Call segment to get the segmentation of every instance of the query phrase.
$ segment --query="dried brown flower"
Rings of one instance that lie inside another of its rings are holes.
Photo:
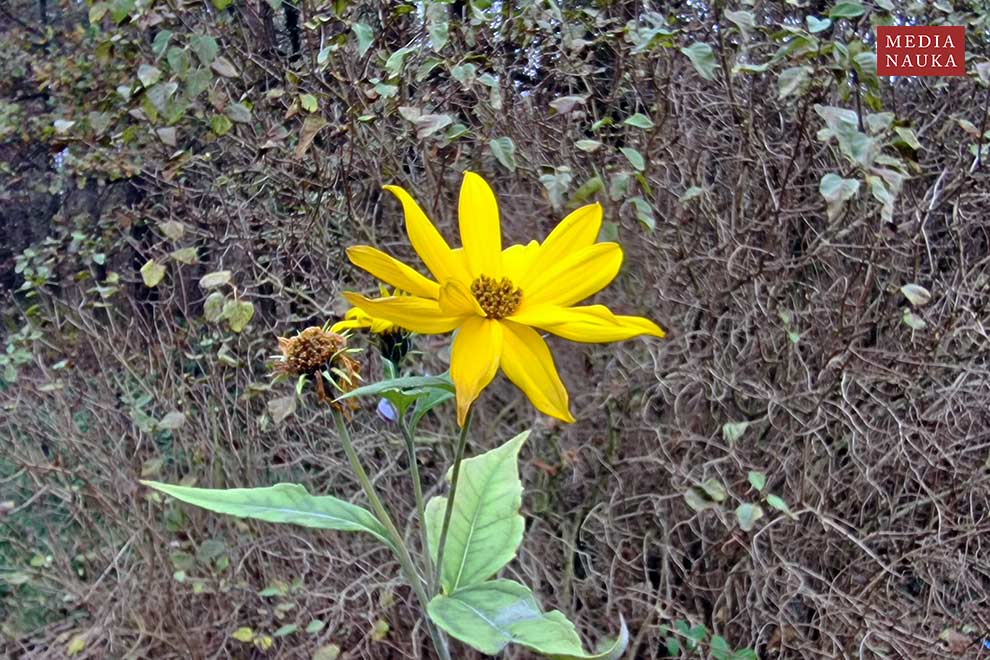
[[[275,368],[279,372],[296,376],[308,376],[313,379],[317,393],[320,399],[342,410],[346,410],[327,393],[327,384],[338,391],[345,393],[355,388],[360,380],[361,363],[351,355],[354,349],[348,349],[345,337],[316,326],[310,326],[293,337],[278,337],[279,347],[282,353],[282,358]],[[352,409],[356,404],[350,399],[348,403]]]

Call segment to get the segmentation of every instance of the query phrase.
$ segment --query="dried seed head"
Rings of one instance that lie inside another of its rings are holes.
[[[314,326],[307,328],[294,337],[279,337],[278,341],[282,354],[282,361],[275,367],[280,372],[297,376],[309,376],[313,378],[320,399],[346,411],[344,407],[334,402],[334,396],[328,395],[326,385],[339,392],[347,392],[356,388],[361,380],[360,373],[361,363],[351,355],[355,349],[348,349],[346,337]],[[353,408],[357,402],[348,399],[349,406]]]

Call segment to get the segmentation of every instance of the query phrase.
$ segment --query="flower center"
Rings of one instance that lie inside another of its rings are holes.
[[[520,305],[523,293],[508,278],[504,277],[498,280],[481,274],[471,285],[471,291],[488,318],[495,319],[501,319],[514,313]]]

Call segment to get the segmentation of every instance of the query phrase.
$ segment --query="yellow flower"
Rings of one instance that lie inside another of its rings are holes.
[[[460,192],[459,225],[463,248],[452,249],[410,195],[400,187],[386,186],[403,204],[407,232],[412,245],[435,279],[427,278],[409,266],[372,247],[359,245],[348,249],[349,260],[377,278],[411,295],[371,299],[350,291],[344,294],[349,302],[372,317],[387,320],[413,332],[431,335],[458,330],[451,349],[451,376],[455,384],[459,424],[463,424],[470,406],[501,368],[509,379],[524,391],[535,407],[544,413],[571,423],[568,393],[560,379],[549,348],[535,327],[573,341],[599,343],[623,340],[641,335],[664,336],[664,331],[652,321],[641,317],[615,315],[604,305],[574,306],[607,286],[618,273],[624,256],[618,243],[596,243],[602,221],[602,207],[597,204],[583,206],[565,217],[541,244],[536,241],[503,249],[496,197],[483,177],[466,171]]]
[[[346,312],[344,319],[332,325],[331,332],[338,333],[350,329],[365,329],[369,330],[374,334],[383,334],[394,331],[399,328],[393,323],[384,319],[373,317],[359,307],[353,307]]]

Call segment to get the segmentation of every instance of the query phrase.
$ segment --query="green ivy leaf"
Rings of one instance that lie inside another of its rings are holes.
[[[579,149],[586,152],[591,153],[598,150],[603,145],[600,141],[588,139],[583,139],[575,142],[575,146]]]
[[[804,84],[808,79],[812,71],[810,67],[803,66],[791,67],[783,70],[778,79],[778,98],[782,99],[799,91]]]
[[[428,614],[435,623],[453,637],[488,655],[497,655],[511,642],[558,660],[613,660],[623,653],[628,643],[628,632],[623,621],[619,637],[601,653],[586,654],[574,625],[559,610],[543,613],[531,591],[523,585],[510,580],[495,580],[464,587],[449,595],[438,595],[428,603]]]
[[[641,171],[645,170],[646,164],[645,158],[643,156],[638,150],[630,147],[621,147],[620,151],[627,159],[637,171]]]
[[[764,473],[756,471],[749,471],[747,475],[748,480],[751,486],[758,491],[762,491],[766,485],[766,477]]]
[[[817,34],[827,29],[831,26],[832,22],[829,18],[820,19],[814,16],[808,15],[806,18],[806,22],[808,27],[808,31],[812,34]]]
[[[232,332],[241,333],[254,316],[255,310],[252,302],[240,300],[228,300],[224,306],[222,317],[226,318],[229,327]]]
[[[308,94],[301,94],[299,97],[301,107],[308,112],[315,113],[318,109],[318,100],[314,95],[306,93]]]
[[[216,115],[211,118],[210,124],[212,132],[218,136],[222,136],[229,132],[233,125],[232,121],[227,117],[223,115]]]
[[[701,42],[696,42],[691,45],[680,49],[683,54],[687,56],[698,73],[706,80],[714,80],[717,64],[713,49],[708,44]]]
[[[647,115],[640,113],[636,113],[622,121],[624,124],[638,128],[644,129],[649,129],[654,127],[654,123]]]
[[[164,265],[156,262],[154,259],[150,259],[141,267],[140,272],[144,285],[150,288],[156,287],[162,280],[165,274],[166,270]]]
[[[515,146],[513,140],[509,137],[504,136],[492,139],[489,143],[489,147],[492,153],[499,162],[511,172],[515,172],[517,165],[515,157]]]
[[[218,322],[222,317],[224,305],[226,300],[224,295],[218,291],[213,291],[206,299],[204,303],[204,317],[209,322]]]
[[[751,531],[755,525],[756,522],[764,516],[764,512],[758,504],[744,503],[736,507],[735,514],[741,529],[745,531]]]
[[[452,593],[459,588],[479,583],[489,578],[514,558],[523,536],[524,520],[519,511],[521,505],[522,487],[518,472],[518,453],[529,434],[527,430],[498,447],[478,456],[462,461],[459,486],[453,506],[442,566],[442,581],[445,593]],[[436,558],[447,497],[436,496],[427,503],[425,514],[431,553]]]
[[[829,221],[836,218],[847,201],[858,194],[860,187],[860,181],[852,179],[845,179],[833,173],[828,173],[821,178],[820,185],[820,193],[826,200]]]
[[[766,503],[771,507],[776,510],[792,516],[793,515],[788,505],[783,499],[776,495],[772,494],[768,494],[766,497]]]
[[[189,43],[190,47],[196,55],[204,67],[208,67],[212,64],[218,53],[219,49],[217,41],[211,35],[195,35],[190,38]]]
[[[374,35],[371,27],[362,23],[354,23],[351,28],[357,39],[357,51],[359,56],[363,57],[373,43]]]
[[[854,1],[843,1],[835,4],[829,12],[829,18],[833,19],[844,18],[855,18],[864,15],[867,10],[862,3]]]
[[[283,483],[269,487],[257,488],[213,489],[188,487],[141,480],[142,484],[167,494],[183,502],[215,512],[242,518],[250,518],[275,523],[287,523],[314,528],[343,531],[365,531],[393,548],[386,530],[370,512],[358,506],[332,496],[314,496],[309,494],[303,486],[297,484]]]

